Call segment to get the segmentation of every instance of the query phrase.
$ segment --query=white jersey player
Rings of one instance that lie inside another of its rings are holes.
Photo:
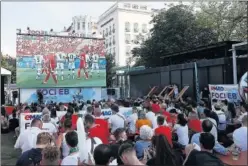
[[[58,52],[57,54],[56,52],[56,56],[57,66],[55,74],[56,74],[56,78],[59,74],[61,76],[61,80],[65,79],[64,78],[63,73],[64,75],[63,71],[64,69],[64,65],[66,58],[66,54],[62,52]],[[59,72],[60,70],[60,74]]]
[[[68,67],[69,71],[72,71],[72,78],[75,79],[75,61],[76,57],[77,57],[75,53],[69,53],[67,56],[69,64],[68,63]],[[68,76],[68,79],[70,79],[71,74],[69,72]]]
[[[99,70],[99,55],[95,53],[92,55],[92,60],[91,73],[93,73],[95,69],[96,72],[97,70],[98,76],[100,76],[99,73],[100,75]]]
[[[36,79],[40,79],[40,76],[42,68],[43,56],[41,55],[35,55],[34,58],[36,68],[37,72]]]

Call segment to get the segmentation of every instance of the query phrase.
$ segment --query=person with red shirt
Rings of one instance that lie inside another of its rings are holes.
[[[57,65],[56,61],[56,57],[54,53],[51,53],[47,55],[48,61],[47,68],[48,66],[48,74],[46,76],[45,81],[44,79],[43,84],[47,84],[48,79],[49,80],[50,76],[51,74],[54,81],[56,85],[57,83],[57,81],[56,76],[54,72],[56,68],[56,63]]]
[[[86,70],[86,54],[83,50],[79,55],[80,63],[78,71],[78,79],[80,79],[81,75],[81,70],[83,69],[85,76],[86,79],[88,79],[88,72]]]
[[[162,105],[161,103],[161,107],[162,113],[161,111],[162,114],[165,118],[168,123],[172,123],[171,116],[171,114],[170,113],[166,111],[166,105],[164,102]]]
[[[173,146],[172,141],[172,131],[170,127],[166,126],[163,125],[165,120],[166,119],[162,116],[158,116],[157,118],[157,122],[158,126],[155,130],[155,132],[154,130],[155,135],[164,135],[167,139],[170,145]]]
[[[95,124],[95,120],[93,116],[92,115],[86,114],[84,118],[85,131],[88,133],[88,137],[91,138],[98,137],[103,143],[104,144],[108,144],[108,136],[106,132],[106,129],[102,126],[98,125],[100,124]]]
[[[101,113],[101,110],[97,104],[96,105],[94,109],[94,112],[95,124],[101,125],[100,126],[105,128],[106,131],[105,131],[108,137],[109,137],[110,133],[109,132],[109,125],[107,120],[105,120]]]
[[[154,114],[160,113],[161,108],[160,107],[157,101],[158,100],[153,100],[151,104],[152,110],[152,112],[156,113]]]
[[[72,124],[72,129],[75,130],[76,129],[78,116],[77,112],[74,113],[74,111],[72,107],[70,105],[69,107],[66,114],[61,118],[61,122],[63,125],[63,123],[67,117],[70,117]]]

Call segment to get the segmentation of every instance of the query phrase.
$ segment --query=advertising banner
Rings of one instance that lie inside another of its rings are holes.
[[[238,105],[241,101],[240,95],[239,94],[238,85],[230,85],[226,84],[228,85],[209,85],[209,88],[211,100],[213,99],[217,99],[219,101],[227,100],[228,102],[232,102],[236,104],[234,105]]]
[[[45,103],[49,103],[52,101],[57,103],[61,102],[63,103],[67,103],[75,101],[85,101],[90,100],[92,101],[93,99],[97,100],[101,100],[101,88],[44,88],[42,89],[38,89],[39,90],[42,92],[43,96],[43,100]],[[25,89],[20,89],[20,102],[23,103],[27,103],[29,104],[33,102],[37,102],[38,100],[37,93],[37,89]]]
[[[42,113],[21,113],[20,118],[20,130],[21,132],[25,130],[30,127],[30,125],[33,119],[41,119],[42,117]],[[119,109],[122,114],[127,118],[132,114],[132,107],[127,107],[129,108],[121,108]],[[106,120],[108,118],[112,115],[112,113],[111,109],[102,109],[102,114]],[[66,111],[57,111],[57,115],[59,118],[59,119],[63,117],[66,113]],[[80,111],[79,114],[81,114],[82,116],[87,112],[83,111]]]
[[[55,36],[41,35],[29,34],[31,35],[23,34],[18,34],[16,42],[17,54],[17,86],[20,88],[33,88],[56,87],[102,87],[106,86],[106,65],[104,39],[94,39],[66,36]]]

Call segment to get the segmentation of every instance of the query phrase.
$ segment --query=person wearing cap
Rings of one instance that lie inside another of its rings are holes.
[[[119,111],[119,109],[118,105],[114,104],[111,106],[112,114],[109,119],[109,126],[111,129],[111,133],[114,133],[116,129],[121,128],[126,128],[126,119],[123,114],[122,115]]]
[[[118,152],[118,156],[119,155],[121,159],[125,166],[126,165],[144,165],[144,164],[140,162],[136,155],[135,149],[133,145],[134,144],[128,143],[123,143],[120,147]]]
[[[222,110],[220,103],[216,103],[214,106],[215,113],[218,115],[219,122],[218,126],[218,130],[223,131],[227,130],[226,129],[226,116],[225,114]]]

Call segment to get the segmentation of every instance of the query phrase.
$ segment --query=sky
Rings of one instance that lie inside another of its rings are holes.
[[[16,56],[16,29],[26,29],[28,27],[35,30],[45,30],[49,31],[51,28],[55,31],[61,31],[65,26],[67,27],[71,25],[73,16],[82,15],[88,15],[97,18],[115,3],[114,1],[110,2],[76,2],[5,2],[7,1],[1,3],[1,50],[4,54],[8,54],[14,57]],[[138,4],[145,4],[150,6],[156,9],[160,9],[164,7],[164,2],[135,2]]]

